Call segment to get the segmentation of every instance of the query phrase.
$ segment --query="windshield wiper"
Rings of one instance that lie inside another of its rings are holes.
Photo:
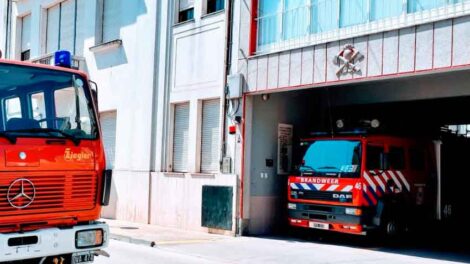
[[[9,130],[4,132],[4,133],[8,132],[27,133],[50,133],[48,134],[54,133],[58,133],[60,134],[67,139],[71,140],[74,144],[76,146],[80,145],[81,139],[74,136],[63,131],[58,129],[46,128],[31,128],[29,129]],[[16,137],[15,140],[16,142]]]
[[[9,133],[10,132],[3,131],[1,132],[0,133],[0,137],[2,137],[6,139],[12,144],[16,144],[17,138]]]
[[[317,168],[318,169],[330,169],[339,170],[339,168],[334,166],[325,166]]]
[[[301,165],[299,168],[299,170],[303,176],[303,173],[313,173],[317,172],[313,167],[305,165]],[[304,168],[306,169],[303,169]]]

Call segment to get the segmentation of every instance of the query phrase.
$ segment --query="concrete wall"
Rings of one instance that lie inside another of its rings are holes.
[[[245,190],[244,194],[248,196],[244,218],[249,218],[248,229],[248,234],[267,234],[278,231],[283,227],[285,218],[284,214],[286,206],[285,206],[287,179],[287,175],[278,175],[277,172],[278,147],[277,143],[278,135],[278,123],[290,124],[294,126],[294,138],[304,136],[312,118],[313,112],[308,104],[314,102],[308,94],[302,93],[278,93],[276,94],[271,94],[267,101],[263,101],[261,96],[252,96],[253,104],[252,119],[250,132],[245,136],[250,137],[251,144],[245,146],[246,159],[250,160],[249,164],[246,164]],[[272,159],[275,165],[269,168],[266,164],[266,159]]]
[[[151,191],[152,195],[151,204],[152,205],[151,224],[204,232],[213,232],[225,234],[235,234],[236,227],[237,207],[236,193],[237,189],[237,179],[236,175],[226,174],[195,174],[189,173],[185,174],[173,173],[154,173],[152,176],[152,186]],[[227,186],[233,188],[234,194],[232,209],[233,213],[232,220],[232,230],[228,231],[216,230],[212,230],[201,225],[202,207],[202,185],[217,186]]]

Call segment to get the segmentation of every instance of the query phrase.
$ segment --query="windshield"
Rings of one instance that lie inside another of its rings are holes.
[[[337,140],[320,140],[318,141],[304,142],[300,143],[303,150],[303,158],[301,163],[298,167],[299,172],[303,175],[327,176],[340,177],[359,177],[361,157],[361,141]]]
[[[0,100],[1,104],[0,133],[4,135],[14,135],[14,137],[68,137],[74,139],[93,139],[97,137],[97,126],[86,81],[80,76],[75,74],[61,71],[14,65],[0,63]]]

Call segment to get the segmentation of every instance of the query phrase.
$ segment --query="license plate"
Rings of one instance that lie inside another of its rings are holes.
[[[329,228],[329,224],[316,222],[309,222],[309,227],[312,228],[317,229],[328,230]]]
[[[87,263],[95,261],[94,260],[94,253],[92,252],[84,252],[80,253],[76,253],[72,255],[73,264],[83,263]]]

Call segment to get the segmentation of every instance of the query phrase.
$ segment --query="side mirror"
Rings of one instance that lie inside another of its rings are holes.
[[[98,87],[97,83],[93,81],[89,81],[90,88],[91,94],[96,105],[97,110],[99,111],[98,106]]]

